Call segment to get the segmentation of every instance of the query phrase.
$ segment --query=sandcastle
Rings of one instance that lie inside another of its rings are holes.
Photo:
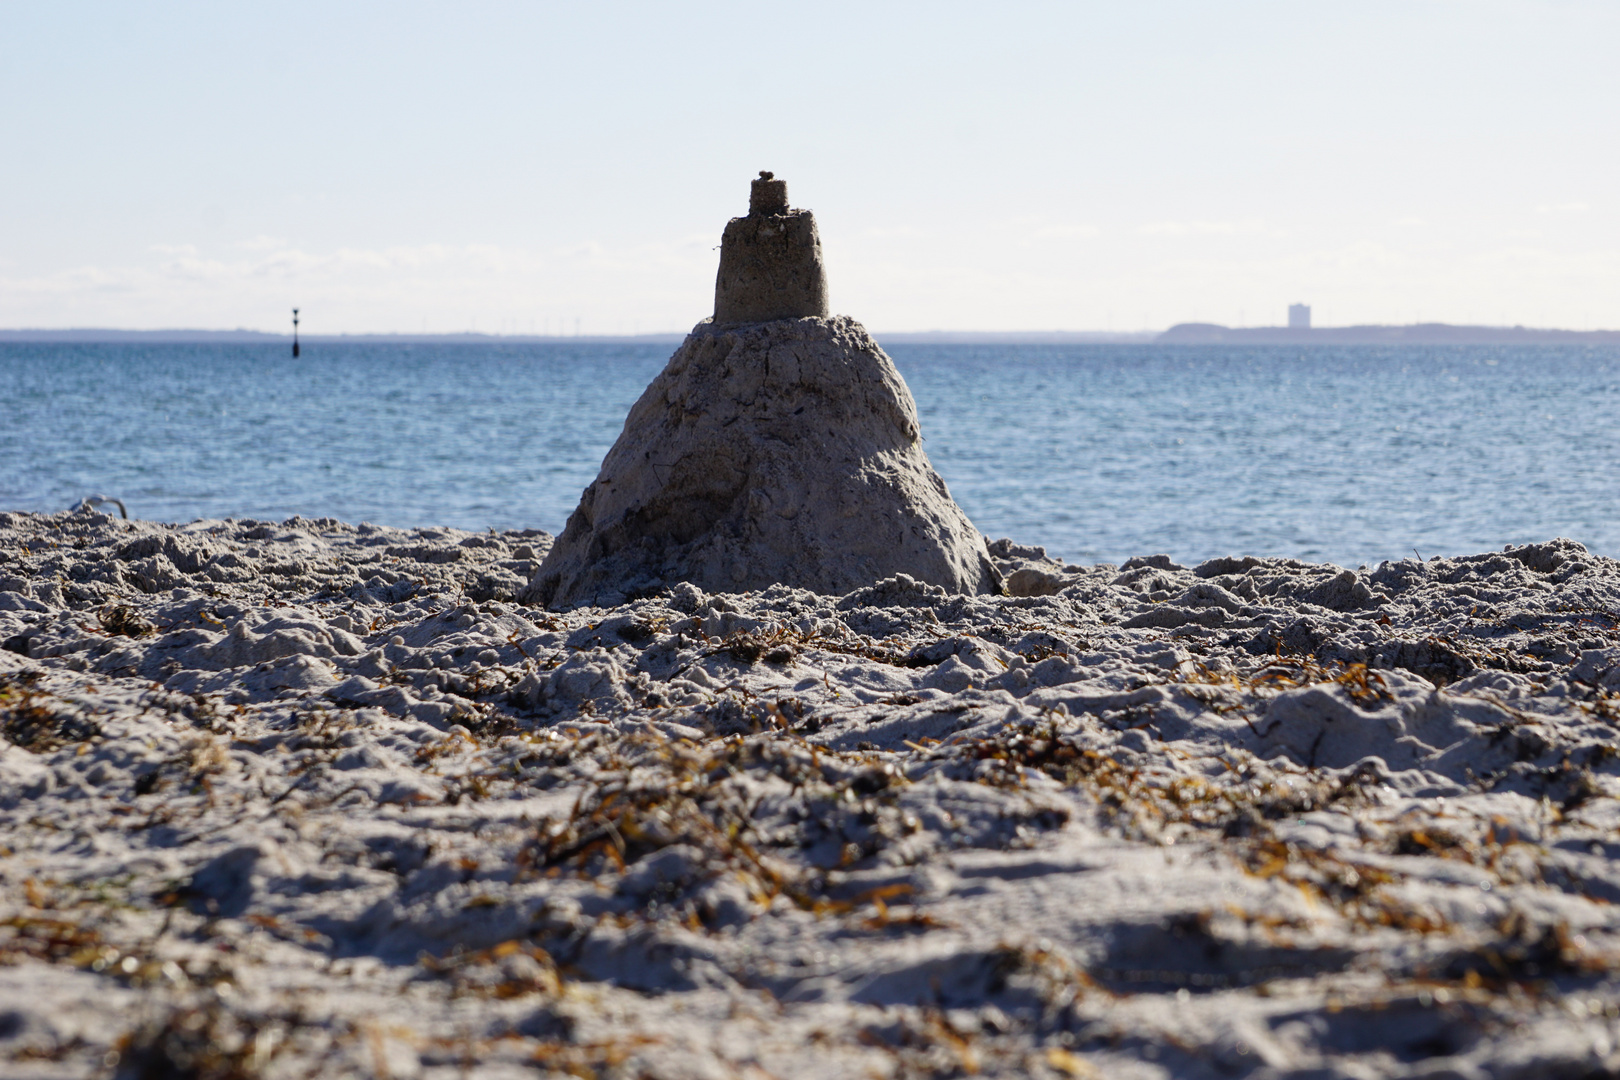
[[[629,412],[624,429],[525,592],[525,600],[558,609],[591,604],[609,606],[686,581],[710,592],[753,592],[780,583],[836,596],[899,575],[958,594],[998,593],[1002,587],[983,538],[953,499],[923,451],[915,401],[889,358],[856,319],[830,315],[820,242],[812,212],[789,207],[785,182],[764,171],[752,184],[749,214],[730,221],[724,230],[713,317],[697,325]]]

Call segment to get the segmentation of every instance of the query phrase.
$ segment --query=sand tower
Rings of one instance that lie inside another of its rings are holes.
[[[752,184],[749,214],[729,221],[723,234],[714,316],[697,325],[631,409],[621,434],[526,591],[525,600],[555,608],[614,604],[687,580],[710,592],[753,591],[779,582],[836,596],[901,573],[956,593],[997,593],[1002,585],[979,535],[923,453],[915,403],[889,357],[854,318],[828,315],[827,286],[813,213],[789,207],[785,182],[764,171]]]

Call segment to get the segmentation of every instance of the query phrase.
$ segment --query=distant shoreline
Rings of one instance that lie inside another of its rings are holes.
[[[1336,346],[1349,345],[1479,345],[1620,344],[1620,330],[1581,331],[1525,327],[1467,326],[1433,323],[1400,326],[1370,325],[1300,329],[1281,327],[1233,328],[1211,323],[1183,323],[1164,331],[937,331],[874,333],[882,343],[900,345],[1053,345],[1120,344]],[[292,335],[249,330],[202,330],[180,329],[140,330],[82,328],[74,329],[0,329],[0,343],[149,344],[248,344],[291,345]],[[504,335],[472,332],[437,334],[308,334],[299,336],[305,344],[562,345],[676,345],[686,337],[682,331],[627,335]]]
[[[1299,329],[1286,327],[1230,328],[1216,324],[1186,323],[1172,327],[1154,339],[1159,344],[1384,345],[1438,344],[1455,345],[1608,344],[1620,344],[1620,330],[1580,331],[1523,327],[1467,326],[1438,323],[1415,324],[1402,326],[1369,325]]]
[[[58,330],[26,329],[0,330],[0,343],[259,344],[291,345],[293,335],[247,330],[190,330],[186,329],[130,330],[85,328]],[[630,335],[583,335],[577,336],[505,335],[466,332],[442,334],[343,334],[339,335],[299,334],[299,341],[305,344],[361,343],[400,344],[677,344],[685,338],[685,333],[676,332]]]
[[[0,330],[0,342],[57,343],[152,343],[291,344],[292,335],[249,330],[202,330],[182,329],[136,330],[84,328],[80,329],[26,329]],[[300,334],[301,343],[461,344],[679,344],[686,336],[684,330],[630,335],[506,335],[472,332],[437,334]],[[1091,331],[923,331],[874,334],[884,342],[899,344],[957,344],[980,345],[1034,344],[1103,344],[1150,343],[1162,335],[1157,331],[1123,332]]]

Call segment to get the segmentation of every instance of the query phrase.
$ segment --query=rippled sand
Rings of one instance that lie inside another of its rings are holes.
[[[358,528],[333,521],[155,523],[11,513],[0,524],[0,1058],[5,1076],[638,1076],[1587,1076],[1615,1071],[1620,883],[1615,725],[1620,722],[1620,565],[1567,540],[1356,572],[1283,560],[1219,559],[1187,569],[1158,556],[1115,566],[1067,567],[1004,540],[991,548],[1016,597],[956,598],[900,577],[838,599],[789,589],[709,596],[688,585],[615,608],[551,613],[513,603],[550,544],[547,534]]]

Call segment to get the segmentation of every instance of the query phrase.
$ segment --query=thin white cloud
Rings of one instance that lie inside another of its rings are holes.
[[[1180,224],[1179,240],[1144,244],[1136,228],[1104,228],[1032,217],[971,220],[953,234],[881,235],[858,228],[827,247],[834,308],[876,327],[1120,329],[1198,320],[1251,325],[1278,321],[1292,299],[1314,303],[1322,323],[1413,321],[1418,297],[1426,320],[1577,324],[1615,324],[1601,298],[1620,294],[1620,251],[1608,247],[1571,257],[1536,237],[1495,234],[1464,249],[1440,248],[1371,221],[1363,235],[1307,246],[1269,242],[1274,230],[1245,220]],[[312,333],[530,328],[572,331],[578,317],[585,333],[684,329],[710,310],[716,237],[685,233],[668,239],[601,241],[538,249],[492,244],[426,244],[315,250],[290,244],[253,249],[232,242],[215,250],[171,243],[124,264],[95,263],[35,274],[0,268],[0,326],[249,327],[283,330],[284,310],[298,304]]]
[[[1054,224],[1033,230],[1026,235],[1029,240],[1071,239],[1093,238],[1100,234],[1099,228],[1091,224]]]
[[[539,252],[488,244],[428,244],[371,249],[351,247],[320,251],[256,242],[230,245],[224,254],[199,252],[195,245],[154,245],[151,259],[123,265],[83,265],[37,275],[0,275],[0,325],[198,326],[261,326],[283,307],[299,301],[311,318],[327,317],[327,331],[422,329],[421,318],[433,329],[573,323],[579,317],[588,332],[615,332],[628,326],[669,329],[687,326],[712,284],[714,252],[684,236],[674,243],[651,242],[620,246],[592,243]],[[637,297],[635,310],[626,309],[625,295]]]
[[[1260,231],[1264,224],[1258,220],[1238,221],[1184,221],[1166,220],[1144,224],[1138,227],[1137,232],[1143,235],[1173,237],[1215,235],[1230,235]]]
[[[1584,213],[1590,209],[1589,203],[1581,202],[1568,202],[1555,204],[1543,204],[1536,206],[1535,211],[1538,215],[1555,215]]]
[[[858,234],[862,237],[876,239],[896,239],[907,240],[930,239],[936,235],[934,232],[912,226],[884,226],[864,229]]]

